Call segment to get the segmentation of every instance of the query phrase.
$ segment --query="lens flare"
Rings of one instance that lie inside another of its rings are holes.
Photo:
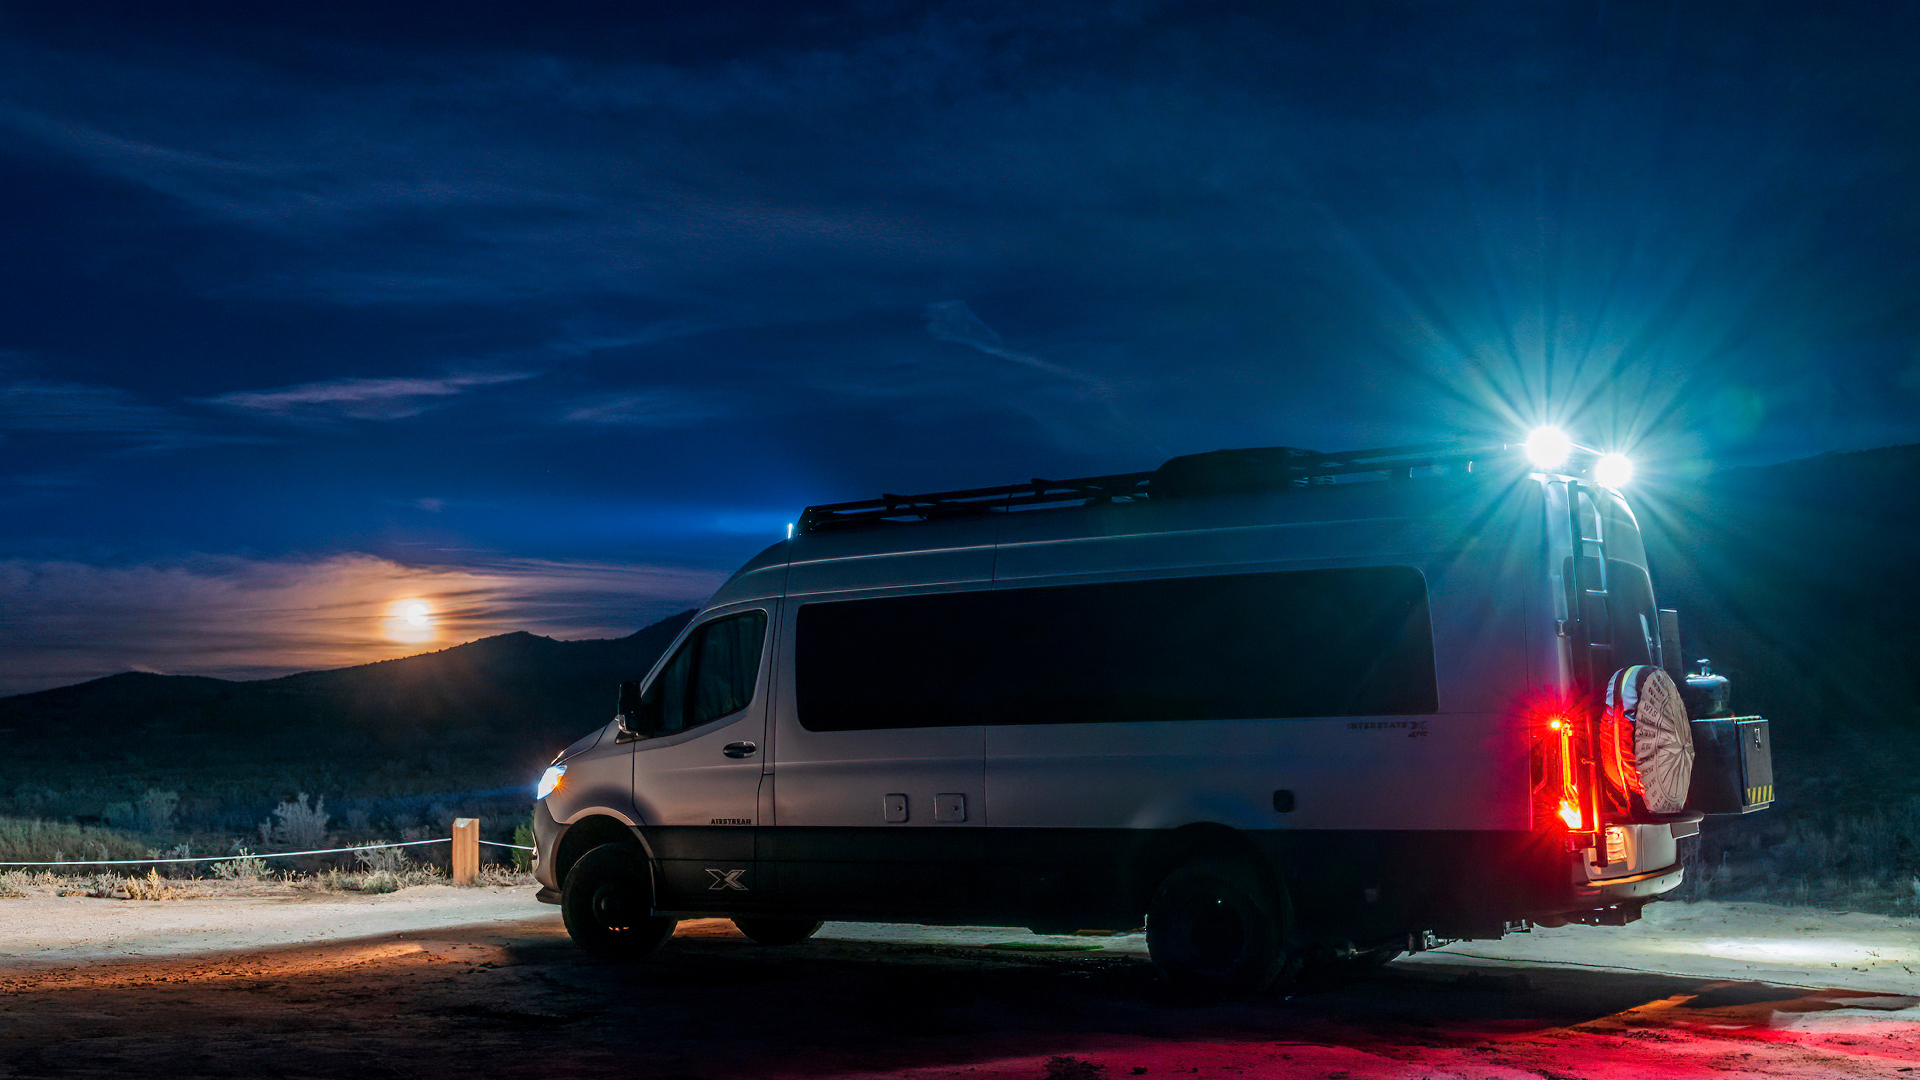
[[[1565,464],[1572,452],[1573,445],[1569,437],[1557,427],[1541,426],[1533,430],[1528,436],[1524,445],[1529,459],[1535,467],[1545,470],[1554,470]]]
[[[1616,452],[1601,455],[1595,465],[1593,475],[1595,482],[1605,487],[1618,488],[1625,486],[1632,478],[1634,469],[1632,461],[1625,455]]]

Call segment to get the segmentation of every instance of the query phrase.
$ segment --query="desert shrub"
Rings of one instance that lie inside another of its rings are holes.
[[[241,880],[256,881],[266,877],[267,871],[265,860],[253,855],[244,848],[240,848],[234,859],[209,864],[209,868],[215,877],[224,880]]]
[[[532,823],[531,820],[517,825],[512,840],[514,844],[530,847],[535,843]],[[512,862],[515,869],[523,873],[530,872],[532,863],[532,851],[513,850],[512,855]]]
[[[138,859],[150,857],[148,847],[132,837],[110,829],[34,819],[0,818],[0,862],[54,862],[93,859]]]
[[[364,870],[371,872],[382,872],[390,874],[402,871],[413,865],[413,861],[408,857],[406,849],[393,847],[363,847],[355,850],[354,855],[355,859]]]
[[[145,877],[127,877],[121,890],[128,899],[156,901],[176,898],[184,892],[179,885],[167,881],[160,876],[157,868],[150,869]]]
[[[271,819],[260,823],[259,834],[263,844],[279,846],[294,850],[307,850],[324,846],[329,817],[325,810],[324,798],[319,798],[309,807],[307,793],[301,792],[296,800],[284,801],[273,811]]]
[[[164,834],[172,831],[179,800],[177,792],[149,787],[134,806],[134,822],[139,831],[151,834]]]

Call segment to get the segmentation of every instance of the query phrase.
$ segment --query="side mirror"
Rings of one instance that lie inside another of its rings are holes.
[[[642,734],[639,728],[641,701],[639,683],[632,681],[624,681],[619,684],[619,693],[616,714],[616,719],[623,734],[636,737]]]

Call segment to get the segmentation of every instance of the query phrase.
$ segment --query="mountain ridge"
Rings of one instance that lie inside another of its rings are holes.
[[[519,631],[481,639],[414,656],[258,680],[225,680],[204,676],[125,672],[73,685],[0,698],[0,724],[17,762],[59,760],[136,761],[143,767],[181,767],[194,761],[299,763],[376,755],[394,761],[424,754],[521,762],[549,754],[610,715],[619,681],[641,678],[695,613],[687,610],[622,638],[563,641]]]

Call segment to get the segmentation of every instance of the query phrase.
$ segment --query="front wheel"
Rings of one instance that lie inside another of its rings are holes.
[[[1152,962],[1179,993],[1211,996],[1253,993],[1271,986],[1288,968],[1285,903],[1263,882],[1256,868],[1237,860],[1204,857],[1179,866],[1162,881],[1148,908],[1147,941]]]
[[[652,881],[639,851],[628,844],[608,843],[589,850],[568,871],[560,893],[563,922],[575,943],[592,954],[623,959],[638,959],[657,951],[673,934],[677,919],[652,915]]]
[[[740,932],[758,944],[766,946],[783,946],[795,944],[812,936],[823,925],[823,921],[792,918],[766,917],[736,917],[731,920]]]

